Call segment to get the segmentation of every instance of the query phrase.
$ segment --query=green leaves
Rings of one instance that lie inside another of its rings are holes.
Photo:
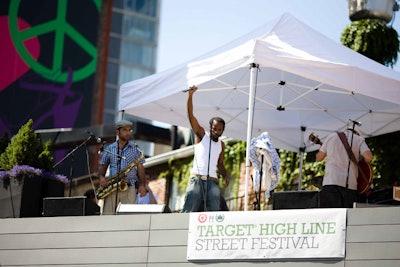
[[[0,169],[9,170],[13,168],[13,166],[20,165],[27,165],[38,168],[46,170],[52,170],[54,159],[52,154],[50,150],[50,141],[44,145],[42,144],[41,140],[33,130],[33,121],[31,118],[27,123],[20,128],[17,134],[13,137],[3,153],[0,156]]]
[[[382,21],[374,19],[365,19],[363,20],[355,21],[346,27],[341,36],[341,43],[355,51],[373,60],[386,66],[393,67],[397,61],[397,58],[399,50],[399,39],[396,30],[391,27],[389,27]]]

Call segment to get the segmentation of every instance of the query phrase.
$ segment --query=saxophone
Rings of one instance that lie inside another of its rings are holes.
[[[103,199],[110,195],[112,193],[117,190],[117,186],[120,192],[125,192],[128,188],[128,184],[125,178],[125,177],[129,171],[130,171],[145,157],[143,153],[140,151],[141,152],[141,156],[131,163],[118,174],[115,175],[109,179],[108,178],[108,183],[106,187],[101,187],[97,188],[96,193],[97,200],[98,199]],[[118,183],[118,178],[120,178],[119,181]]]

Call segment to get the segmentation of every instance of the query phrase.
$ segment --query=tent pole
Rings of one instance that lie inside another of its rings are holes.
[[[298,186],[298,191],[301,191],[302,189],[302,179],[303,161],[303,157],[305,150],[304,138],[304,134],[306,130],[306,128],[305,126],[301,126],[301,140],[303,147],[302,145],[299,149],[300,160],[299,169]]]
[[[124,116],[125,111],[124,110],[120,110],[118,114],[118,116],[117,121],[122,120]]]
[[[301,149],[303,148],[300,148],[300,160],[299,169],[298,186],[298,191],[301,191],[302,189],[302,177],[303,161],[303,153],[304,153]]]
[[[259,64],[252,63],[250,66],[251,71],[250,74],[250,82],[249,95],[248,116],[247,129],[246,152],[246,159],[245,163],[246,168],[245,181],[245,201],[244,210],[247,211],[248,209],[248,189],[250,174],[250,156],[249,158],[250,150],[250,146],[252,134],[253,120],[254,107],[255,99],[256,77],[257,72]]]

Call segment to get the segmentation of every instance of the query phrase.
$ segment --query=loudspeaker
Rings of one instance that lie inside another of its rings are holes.
[[[393,199],[397,201],[400,201],[400,186],[393,186]]]
[[[165,213],[165,204],[122,204],[120,203],[117,208],[117,215],[126,214],[133,214],[158,213]]]
[[[315,208],[319,208],[319,191],[288,191],[284,192],[275,192],[272,194],[273,208],[274,210],[283,209],[296,209]]]
[[[43,216],[47,217],[62,216],[85,216],[85,208],[86,196],[80,196],[78,197],[55,197],[43,198]]]

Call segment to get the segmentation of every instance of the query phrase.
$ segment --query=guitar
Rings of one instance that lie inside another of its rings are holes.
[[[367,162],[363,160],[362,160],[358,162],[358,167],[359,173],[357,179],[357,190],[359,194],[362,194],[366,192],[371,188],[373,177],[373,170],[371,165]],[[317,135],[316,136],[314,132],[312,132],[309,137],[309,140],[315,144],[322,145],[322,143]]]

